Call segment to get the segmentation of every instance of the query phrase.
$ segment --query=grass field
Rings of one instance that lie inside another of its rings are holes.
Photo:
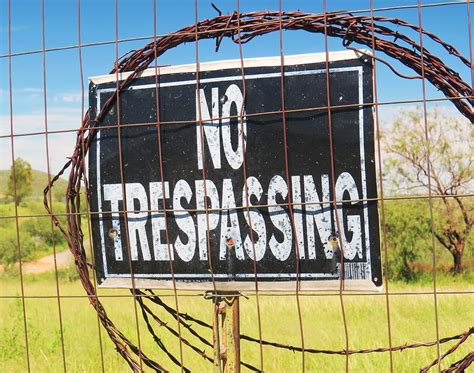
[[[27,355],[32,372],[63,372],[63,359],[69,372],[102,372],[102,364],[106,372],[128,371],[128,367],[119,355],[103,329],[98,327],[97,317],[87,298],[74,269],[58,271],[60,301],[58,305],[56,276],[51,272],[24,276],[24,286],[28,348],[26,352],[25,333],[19,274],[17,268],[10,268],[0,275],[0,372],[23,372],[27,370]],[[431,247],[431,235],[418,237],[420,273],[414,283],[406,284],[399,282],[391,283],[389,299],[392,345],[436,340],[436,321],[431,270],[431,251],[422,250],[423,245]],[[468,245],[465,256],[467,269],[462,276],[453,277],[446,273],[451,264],[451,258],[445,250],[437,249],[438,268],[445,270],[439,274],[438,285],[442,293],[437,295],[439,336],[446,337],[462,333],[474,324],[474,269],[472,256],[473,244]],[[342,350],[346,346],[340,299],[337,293],[302,294],[300,299],[305,343],[306,348]],[[361,349],[389,346],[386,296],[380,292],[366,295],[351,293],[343,297],[345,307],[350,349]],[[301,338],[295,296],[280,294],[260,297],[262,339],[300,346]],[[32,249],[23,259],[29,260],[51,254],[52,247],[47,238],[51,234],[49,217],[37,217],[33,227],[31,215],[44,214],[41,191],[46,184],[47,174],[34,171],[35,193],[18,207],[20,232],[23,248],[33,234]],[[110,318],[127,337],[138,344],[133,300],[128,291],[99,289],[99,294]],[[301,354],[270,347],[263,347],[263,367],[266,372],[297,372],[302,370]],[[436,346],[392,353],[394,372],[416,372],[436,358]],[[374,353],[350,356],[349,367],[351,372],[390,372],[390,353]],[[212,302],[190,293],[180,293],[179,309],[212,324]],[[339,372],[345,369],[345,356],[305,354],[305,365],[308,372]],[[155,344],[139,314],[140,345],[146,354],[172,371],[180,371]],[[251,295],[249,300],[241,298],[241,333],[258,338],[256,297]],[[13,202],[3,199],[0,206],[0,235],[15,232],[15,208]],[[183,346],[183,364],[194,372],[212,372],[212,365],[188,347]],[[260,350],[258,344],[242,341],[241,346],[242,360],[260,368]],[[155,325],[157,335],[175,356],[179,357],[179,342],[166,328]],[[443,362],[444,368],[474,349],[474,335],[462,347]],[[61,198],[66,181],[61,180],[54,203],[55,211],[64,211],[64,203]],[[212,357],[212,349],[203,345],[187,331],[183,331],[183,336]],[[172,328],[176,329],[177,323],[161,309],[148,304]],[[195,325],[194,328],[208,340],[212,342],[212,331]],[[66,242],[59,235],[55,240],[57,252],[66,249]],[[0,170],[0,195],[5,189],[6,173]],[[162,292],[165,301],[174,307],[174,298],[170,292]],[[441,346],[442,353],[456,342],[451,342]],[[448,294],[453,290],[463,290],[466,294]],[[62,334],[60,330],[59,307],[61,308]],[[395,235],[389,237],[389,242],[395,242]],[[397,210],[403,204],[397,203]],[[64,337],[64,356],[62,349]]]
[[[127,371],[126,366],[103,331],[100,343],[97,319],[73,271],[61,271],[59,278],[60,303],[62,318],[66,367],[69,372],[101,372],[101,344],[105,371],[110,372]],[[59,372],[63,370],[63,358],[56,292],[55,278],[52,273],[25,277],[25,295],[34,297],[25,299],[31,370],[35,372]],[[421,293],[433,291],[431,285],[407,285],[394,283],[390,288],[391,293],[410,293],[410,295],[393,295],[389,296],[392,339],[393,345],[436,340],[434,295]],[[354,349],[388,346],[386,300],[384,294],[358,295],[353,293],[344,297],[349,337],[349,348]],[[317,296],[301,296],[305,344],[307,348],[344,349],[345,341],[339,296],[319,293]],[[21,299],[12,297],[0,301],[0,372],[24,372],[27,366]],[[263,339],[296,345],[301,344],[295,296],[260,296]],[[438,294],[438,316],[440,337],[445,337],[461,333],[474,324],[474,294]],[[129,338],[137,342],[133,299],[113,296],[130,295],[127,291],[101,289],[99,293],[110,317]],[[264,346],[263,354],[265,372],[301,372],[301,354]],[[393,352],[393,366],[395,372],[415,372],[436,358],[436,347]],[[384,372],[390,370],[390,357],[388,352],[350,356],[349,369],[355,372]],[[209,300],[183,293],[179,300],[180,310],[212,323],[212,306]],[[344,356],[312,355],[306,354],[306,371],[328,372],[343,371],[345,367]],[[258,337],[258,328],[255,296],[251,296],[249,300],[241,299],[241,333]],[[145,352],[172,371],[179,371],[155,345],[139,315],[140,343]],[[212,371],[212,365],[183,345],[183,363],[194,371]],[[14,296],[20,294],[18,277],[2,275],[0,296]],[[260,353],[258,344],[242,341],[242,360],[258,366]],[[175,355],[179,356],[179,343],[165,328],[156,326],[156,333]],[[455,353],[446,359],[442,366],[447,366],[474,349],[474,336]],[[440,278],[440,290],[474,290],[471,280],[448,284]],[[177,323],[155,306],[150,306],[174,329]],[[186,331],[183,335],[212,356],[212,350],[202,345]],[[211,331],[195,326],[208,340],[212,340]],[[175,303],[171,293],[164,292],[164,300],[171,305]],[[455,343],[451,342],[441,346],[442,353]]]

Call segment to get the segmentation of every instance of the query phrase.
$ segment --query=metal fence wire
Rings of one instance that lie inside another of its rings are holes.
[[[241,366],[253,371],[271,371],[268,366],[273,354],[283,350],[291,352],[295,371],[324,371],[324,355],[344,359],[343,369],[347,372],[372,368],[350,365],[355,354],[387,354],[389,371],[397,371],[395,360],[406,350],[435,347],[435,352],[423,366],[413,366],[412,370],[458,372],[465,371],[474,361],[473,350],[459,354],[471,342],[474,326],[459,330],[457,335],[443,335],[440,328],[439,296],[449,294],[462,297],[471,302],[473,290],[440,290],[437,283],[437,260],[435,235],[431,234],[432,268],[431,275],[432,287],[424,291],[391,290],[388,274],[388,259],[391,243],[386,230],[385,204],[389,201],[423,200],[429,204],[431,232],[436,220],[433,204],[439,199],[472,197],[472,193],[452,194],[434,194],[430,186],[426,194],[389,196],[384,195],[384,174],[380,135],[376,139],[378,196],[376,200],[381,217],[380,222],[383,252],[384,282],[383,291],[378,293],[344,291],[344,275],[340,276],[339,290],[334,292],[301,291],[297,281],[293,291],[273,292],[259,289],[256,261],[254,259],[254,289],[245,293],[233,294],[178,291],[171,259],[169,264],[174,288],[170,293],[137,288],[130,258],[129,263],[132,287],[129,293],[100,292],[96,284],[94,259],[90,252],[92,241],[90,230],[91,219],[99,213],[90,208],[87,158],[89,149],[98,132],[98,126],[113,106],[120,112],[120,94],[147,68],[154,68],[157,83],[159,58],[169,50],[187,43],[194,44],[197,93],[200,86],[200,40],[215,39],[215,51],[219,52],[225,38],[238,45],[244,91],[246,82],[244,70],[244,48],[249,48],[255,38],[272,33],[279,37],[282,111],[258,113],[264,115],[280,114],[283,128],[288,114],[299,110],[285,110],[284,47],[284,31],[298,30],[323,35],[326,58],[326,106],[303,110],[327,113],[330,141],[332,145],[332,114],[334,109],[349,108],[361,105],[335,105],[330,101],[329,54],[329,39],[340,39],[342,48],[359,52],[361,44],[370,50],[365,57],[372,59],[375,67],[374,101],[364,104],[374,109],[376,133],[380,133],[378,112],[380,107],[393,104],[421,104],[426,138],[428,143],[428,105],[432,102],[450,102],[470,123],[474,122],[472,47],[470,1],[423,3],[376,8],[371,0],[369,8],[350,11],[327,11],[328,4],[323,0],[323,12],[318,14],[301,11],[283,11],[282,0],[277,1],[278,10],[242,12],[239,0],[233,6],[235,10],[226,15],[214,4],[215,18],[200,20],[199,9],[212,4],[194,0],[194,24],[164,35],[158,35],[156,16],[161,4],[155,0],[149,4],[153,17],[154,35],[124,39],[119,38],[119,0],[114,3],[115,40],[82,43],[81,1],[77,2],[77,44],[46,49],[44,0],[42,4],[42,49],[12,52],[11,4],[8,0],[8,53],[1,55],[1,60],[8,60],[9,93],[9,133],[0,137],[10,141],[12,165],[15,158],[15,139],[21,136],[45,136],[45,156],[49,181],[44,190],[45,213],[27,213],[15,204],[13,215],[0,216],[0,220],[14,219],[19,263],[20,295],[0,295],[0,301],[15,299],[21,301],[21,321],[16,327],[24,330],[25,366],[18,369],[37,370],[31,361],[33,336],[28,315],[30,299],[54,298],[59,316],[59,342],[63,365],[53,367],[53,371],[72,370],[65,332],[64,303],[88,299],[97,316],[100,362],[98,369],[107,372],[106,338],[110,339],[118,353],[133,371],[196,371],[195,361],[206,360],[210,371],[220,358],[213,354],[212,322],[199,316],[203,312],[181,311],[183,299],[240,297],[252,299],[257,334],[239,333],[243,351],[252,344],[259,346],[250,354],[242,353]],[[65,50],[77,50],[81,88],[82,124],[76,129],[48,130],[48,106],[46,91],[46,62],[48,53]],[[19,229],[22,219],[46,219],[51,220],[55,278],[55,294],[51,296],[26,295],[22,249],[24,243]],[[15,117],[13,107],[12,66],[16,57],[40,54],[42,61],[45,130],[18,135],[14,132]],[[83,48],[111,44],[115,49],[115,61],[109,73],[116,76],[115,91],[94,117],[85,110],[87,95],[84,89],[83,64]],[[433,297],[434,336],[433,340],[395,343],[391,306],[394,296]],[[363,338],[351,335],[347,299],[380,299],[384,299],[386,346],[367,345]],[[469,57],[464,56],[447,40],[443,40],[422,26],[425,8],[442,8],[447,12],[457,5],[466,9],[469,26]],[[335,310],[344,344],[314,348],[307,340],[309,334],[318,334],[317,330],[306,328],[309,313],[319,313],[303,305],[305,299],[338,297],[338,306]],[[378,101],[377,67],[384,65],[398,76],[401,86],[407,80],[418,80],[422,88],[423,97],[419,100],[384,102]],[[85,295],[62,295],[54,234],[59,228],[72,255]],[[268,310],[262,305],[268,298],[275,302],[294,302],[297,316],[296,324],[286,325],[292,342],[282,342],[266,331],[272,327],[264,320]],[[55,149],[51,149],[49,137],[70,132],[77,133],[75,144],[71,144],[71,155],[59,173],[50,166],[50,158],[55,156]],[[135,325],[133,329],[121,326],[122,322],[110,302],[114,299],[121,302],[131,298],[133,307],[127,317]],[[57,208],[52,196],[56,185],[66,177],[67,183],[64,212]],[[382,12],[407,10],[415,11],[419,22],[413,24],[402,19],[377,15]],[[99,129],[116,128],[119,140],[118,154],[122,154],[120,132],[128,126],[149,126],[149,123],[121,123],[118,118],[115,124],[101,125]],[[468,82],[452,68],[442,52],[469,70],[472,81]],[[158,149],[161,153],[161,128],[181,122],[160,121],[159,99],[156,93]],[[130,41],[148,43],[121,57],[119,46]],[[437,88],[445,97],[428,99],[425,86],[428,82]],[[285,178],[289,180],[288,148],[285,137],[281,156],[285,165]],[[335,190],[334,150],[331,145],[331,190]],[[209,269],[214,290],[218,287],[213,276],[213,263],[209,260]],[[400,71],[395,60],[412,71],[412,76]],[[17,194],[15,167],[12,167],[13,191]],[[153,338],[153,348],[143,342],[147,333]],[[456,352],[456,360],[444,365],[444,359]],[[133,206],[125,206],[119,213],[134,213]],[[290,199],[286,204],[292,217],[294,204]],[[215,119],[242,119],[243,112],[236,116]],[[121,167],[121,183],[125,193],[125,178]],[[203,127],[201,112],[195,126]],[[82,317],[71,328],[81,328]],[[249,212],[249,200],[240,208]],[[162,181],[164,164],[159,156]],[[244,155],[243,180],[247,179]],[[340,255],[342,272],[344,267],[344,255]],[[469,215],[466,220],[472,225],[474,217]],[[162,212],[169,213],[163,200]],[[351,202],[366,202],[371,199],[359,199]],[[121,73],[129,73],[125,79],[121,80]],[[206,179],[205,166],[201,178]],[[336,208],[337,201],[332,199],[331,203]],[[428,174],[431,168],[428,154]],[[338,245],[344,252],[343,241]],[[431,49],[425,48],[428,39]],[[211,211],[206,207],[206,217]]]

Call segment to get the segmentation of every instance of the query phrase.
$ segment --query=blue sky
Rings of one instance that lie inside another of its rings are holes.
[[[46,83],[47,117],[50,130],[75,129],[80,125],[81,107],[81,79],[77,47],[67,50],[46,52]],[[14,132],[23,134],[45,130],[43,67],[43,57],[40,53],[12,57],[12,71]],[[422,15],[423,27],[451,43],[464,55],[470,57],[467,3],[447,6],[423,8]],[[11,0],[11,47],[13,53],[42,50],[41,0]],[[78,45],[78,2],[71,0],[45,0],[45,31],[46,49]],[[81,34],[82,44],[115,40],[115,0],[82,0],[81,5]],[[153,36],[153,0],[118,0],[119,22],[119,39]],[[418,100],[423,99],[421,80],[408,81],[398,78],[385,65],[378,64],[378,87],[379,101]],[[0,0],[0,137],[10,133],[9,108],[8,59],[4,57],[8,52],[7,0]],[[157,34],[165,34],[194,23],[194,0],[157,0]],[[87,77],[108,73],[115,60],[115,44],[83,47],[83,76],[87,95]],[[26,158],[37,169],[46,170],[45,135],[15,137],[15,156]],[[322,36],[301,32],[289,31],[282,34],[285,54],[324,52],[324,40]],[[52,174],[58,170],[74,146],[74,135],[70,133],[50,135],[48,145],[56,151],[50,160]],[[252,40],[244,46],[244,57],[251,57],[279,55],[279,37],[277,33]],[[238,46],[225,39],[219,52],[214,53],[214,41],[199,42],[200,61],[239,58]],[[170,51],[158,59],[159,64],[195,63],[195,46],[191,43]],[[470,73],[468,69],[431,42],[424,39],[425,47],[434,53],[439,55],[466,80],[470,82]],[[323,9],[323,1],[297,1],[283,0],[283,9],[320,13]],[[328,11],[370,9],[370,0],[335,1],[327,0]],[[376,12],[380,16],[400,18],[418,24],[418,9],[413,8]],[[278,9],[278,0],[259,1],[241,0],[241,11]],[[0,138],[0,169],[9,168],[11,161],[10,139]],[[198,5],[198,19],[213,17],[217,14],[209,1],[199,0]],[[417,5],[417,0],[391,1],[374,0],[374,7]],[[236,9],[237,1],[213,0],[223,13],[230,13]],[[119,55],[143,46],[147,41],[119,43]],[[400,104],[386,106],[381,109],[382,120],[387,121],[400,109]],[[427,82],[427,99],[444,97]],[[340,39],[330,39],[330,50],[344,50]],[[410,71],[391,59],[394,66],[402,72],[413,75]],[[453,105],[447,102],[439,102],[454,114]],[[412,32],[408,35],[418,41],[418,33]],[[440,2],[433,0],[421,2],[425,4]]]

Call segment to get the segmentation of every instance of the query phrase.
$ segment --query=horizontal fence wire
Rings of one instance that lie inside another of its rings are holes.
[[[434,232],[433,202],[441,200],[474,197],[472,193],[454,194],[438,193],[431,184],[430,154],[428,149],[428,193],[424,195],[387,196],[384,192],[384,181],[379,137],[377,137],[378,197],[324,201],[324,205],[333,205],[336,210],[342,203],[361,204],[376,201],[380,207],[384,261],[384,290],[377,293],[344,291],[344,254],[340,259],[341,271],[339,291],[303,291],[296,280],[294,290],[274,292],[259,289],[255,252],[253,246],[253,290],[236,293],[218,293],[208,239],[209,269],[213,292],[178,291],[172,260],[168,260],[173,288],[169,291],[154,291],[137,288],[131,259],[129,230],[125,228],[125,239],[132,285],[129,293],[107,293],[108,289],[98,289],[93,255],[89,259],[87,246],[92,248],[91,219],[103,212],[91,210],[87,163],[88,150],[101,129],[118,129],[120,175],[124,203],[123,208],[110,212],[126,215],[137,213],[133,206],[127,206],[124,170],[122,155],[122,131],[128,127],[155,126],[158,140],[157,147],[161,153],[161,125],[193,124],[201,130],[201,148],[204,149],[203,127],[207,122],[200,112],[196,121],[162,121],[160,117],[159,87],[160,57],[169,50],[185,43],[194,43],[197,95],[201,82],[199,40],[214,39],[217,53],[225,37],[239,47],[241,79],[245,92],[245,50],[255,37],[277,33],[280,64],[281,110],[244,115],[243,109],[236,115],[211,119],[242,121],[253,116],[281,115],[284,140],[281,156],[285,161],[284,177],[290,186],[290,169],[286,139],[287,114],[319,111],[328,115],[330,143],[331,189],[335,197],[335,166],[332,133],[332,115],[339,110],[366,107],[373,109],[376,132],[380,133],[379,108],[395,104],[422,104],[426,140],[429,144],[427,104],[450,101],[469,122],[474,123],[474,106],[470,2],[460,1],[376,7],[371,0],[369,9],[329,12],[324,0],[324,12],[320,14],[282,10],[282,1],[278,0],[279,10],[241,13],[238,0],[232,13],[224,16],[216,5],[212,4],[218,15],[202,21],[199,15],[200,2],[194,1],[194,24],[163,36],[157,33],[157,1],[153,1],[153,35],[119,39],[119,0],[114,1],[115,39],[84,43],[81,27],[81,1],[77,2],[78,34],[77,44],[48,48],[45,32],[45,1],[41,2],[42,49],[12,52],[11,4],[8,0],[8,52],[0,57],[8,61],[9,103],[9,134],[1,134],[0,139],[10,139],[12,165],[16,158],[15,139],[27,136],[45,135],[44,146],[48,179],[44,194],[45,213],[24,213],[15,205],[13,214],[0,215],[0,222],[14,218],[19,261],[20,295],[0,295],[0,299],[20,299],[26,351],[27,370],[32,372],[27,299],[56,299],[59,328],[62,370],[67,371],[68,359],[66,351],[63,302],[67,299],[88,299],[96,314],[102,372],[106,370],[103,339],[108,337],[131,370],[164,372],[174,368],[186,372],[193,371],[192,361],[184,358],[184,348],[191,350],[195,356],[221,368],[223,363],[205,350],[214,347],[214,342],[204,330],[212,331],[213,325],[180,309],[180,297],[212,299],[229,296],[254,299],[258,327],[256,336],[240,333],[240,341],[258,344],[259,354],[255,361],[242,361],[241,365],[252,371],[263,372],[271,357],[269,348],[294,352],[299,372],[308,370],[308,355],[330,355],[345,356],[345,371],[350,371],[350,355],[390,353],[390,370],[394,372],[393,353],[411,349],[436,347],[436,357],[419,369],[425,373],[436,367],[440,372],[442,361],[472,339],[474,327],[451,336],[441,336],[439,328],[438,295],[474,295],[472,290],[439,290],[436,277],[435,235],[431,234],[433,291],[396,291],[389,288],[387,255],[390,245],[386,230],[384,204],[388,201],[427,201],[429,205],[431,232]],[[297,30],[321,34],[324,41],[327,106],[293,110],[285,107],[285,69],[284,30]],[[82,125],[78,128],[53,130],[48,127],[47,68],[47,53],[77,49],[81,83]],[[329,38],[340,39],[344,48],[366,56],[374,62],[374,102],[354,105],[333,105],[330,100],[329,57]],[[20,219],[36,219],[50,217],[54,265],[55,295],[32,295],[25,292],[24,268]],[[41,54],[45,130],[21,133],[14,129],[12,69],[13,60],[18,56]],[[434,297],[435,341],[398,344],[393,343],[390,298],[398,296],[419,297],[423,295]],[[352,349],[353,341],[349,332],[345,298],[385,297],[388,346],[374,348]],[[306,342],[305,314],[300,302],[311,297],[338,297],[343,329],[344,349],[313,348]],[[82,49],[112,44],[115,49],[115,63],[109,73],[115,75],[115,86],[95,117],[86,109]],[[470,57],[466,58],[454,46],[423,28],[423,8],[467,6],[469,26]],[[123,123],[120,119],[121,102],[120,96],[147,67],[155,70],[157,123]],[[265,298],[287,298],[295,304],[298,322],[290,328],[299,344],[288,344],[268,339],[266,335],[260,301]],[[419,80],[422,88],[422,98],[416,100],[378,101],[377,64],[383,64],[401,79]],[[55,230],[62,233],[74,258],[74,264],[85,294],[71,295],[61,294]],[[77,136],[70,159],[53,178],[50,160],[54,155],[50,135],[75,132]],[[126,333],[112,319],[100,299],[132,299],[134,332]],[[250,208],[284,207],[289,208],[292,228],[295,232],[294,207],[322,205],[322,202],[294,202],[289,195],[287,203],[250,204],[248,199],[234,209],[248,214],[251,228]],[[472,82],[467,82],[440,57],[427,50],[423,44],[427,39],[471,71]],[[66,211],[60,212],[52,198],[55,183],[67,174]],[[418,25],[396,18],[378,16],[378,12],[393,11],[412,8],[417,11]],[[447,372],[464,372],[474,361],[474,352],[470,352],[443,370]],[[165,358],[156,359],[153,351],[145,351],[143,341],[145,333],[149,333]],[[144,46],[123,56],[119,56],[119,45],[139,41],[149,42]],[[426,92],[426,81],[435,86],[445,97],[428,100]],[[205,213],[209,229],[209,213],[230,210],[206,206],[186,211]],[[178,348],[170,348],[157,330],[166,330],[178,342]],[[116,107],[118,122],[106,125],[101,123],[112,107]],[[178,210],[167,208],[164,200],[160,209],[140,209],[140,212],[172,214]],[[386,57],[400,62],[412,71],[413,75],[401,74]],[[17,195],[17,177],[12,166],[14,200]],[[299,249],[296,241],[296,276],[299,276]],[[354,44],[366,46],[371,52],[361,52]],[[244,155],[243,179],[247,180],[246,160]],[[455,343],[443,353],[441,347],[450,342]],[[160,174],[163,181],[163,161],[160,155]],[[410,32],[418,33],[418,41],[408,36]],[[166,238],[168,252],[171,259],[172,246]],[[339,246],[344,253],[343,242],[339,237]],[[206,181],[206,170],[203,166],[202,177]],[[245,146],[244,133],[239,141]],[[339,215],[335,214],[339,232]],[[162,180],[162,191],[164,196],[165,186]]]
[[[444,199],[467,198],[473,197],[474,193],[466,193],[462,194],[437,194],[430,197],[426,195],[415,195],[384,197],[371,198],[347,199],[339,200],[329,199],[322,202],[317,202],[307,201],[287,203],[258,204],[238,206],[231,208],[211,207],[207,209],[189,208],[186,211],[193,212],[207,212],[238,211],[251,207],[256,209],[272,207],[307,206],[312,206],[324,204],[340,204],[344,203],[359,204],[366,202],[397,201],[429,200]],[[150,214],[168,212],[174,213],[183,211],[170,208],[158,209],[144,209],[139,210],[131,209],[111,209],[108,213],[124,214],[129,213],[145,212]],[[59,212],[54,215],[57,217],[62,217],[74,215],[79,215],[90,216],[103,214],[103,212],[87,210],[83,211],[61,213]],[[20,213],[17,215],[1,215],[0,219],[30,218],[45,217],[49,217],[50,213],[38,214],[24,214]]]
[[[73,49],[107,45],[114,45],[117,43],[126,43],[138,41],[154,40],[155,38],[160,38],[168,34],[157,34],[155,35],[143,36],[139,37],[118,39],[106,41],[101,41],[86,43],[79,43],[76,45],[58,46],[60,47],[49,48],[45,49],[44,52],[54,52]],[[454,1],[430,3],[406,5],[399,5],[387,7],[380,7],[365,9],[357,9],[349,11],[352,14],[378,12],[382,12],[394,10],[413,9],[417,9],[418,7],[425,8],[432,8],[457,5],[466,5],[466,1]],[[30,51],[10,52],[6,54],[0,54],[0,58],[6,58],[34,54],[41,54],[44,50],[28,50]],[[330,14],[343,14],[347,11],[334,11]],[[189,34],[194,36],[194,32]]]
[[[439,98],[412,100],[386,101],[376,101],[368,103],[339,105],[331,105],[331,110],[335,111],[337,109],[345,109],[365,107],[387,106],[397,104],[414,104],[427,102],[430,103],[436,103],[457,100],[463,100],[468,99],[472,100],[474,96],[470,95],[468,96],[456,96]],[[59,134],[76,133],[79,131],[89,131],[89,128],[72,128],[68,129],[42,131],[28,132],[18,132],[11,134],[0,135],[0,139],[20,138],[27,136],[33,136],[49,134]],[[318,106],[318,107],[295,109],[285,109],[286,114],[296,113],[300,113],[318,111],[328,111],[328,106]],[[121,128],[134,127],[147,127],[157,125],[152,123],[136,122],[131,123],[121,123]],[[247,118],[259,116],[282,114],[282,110],[280,110],[257,113],[249,113],[244,116]],[[197,122],[192,120],[188,120],[184,121],[160,121],[160,125],[189,124]],[[239,119],[239,116],[229,116],[225,117],[216,117],[212,120],[226,120]],[[100,129],[110,129],[117,128],[117,123],[110,124],[102,124]],[[203,124],[212,122],[210,120],[202,120]]]
[[[474,96],[470,95],[468,96],[462,96],[428,99],[397,101],[377,102],[357,104],[337,105],[331,105],[331,110],[336,111],[336,109],[348,109],[358,107],[370,107],[399,104],[414,104],[427,102],[434,103],[458,100],[472,100]],[[88,132],[89,128],[70,128],[72,129],[50,130],[46,131],[24,132],[19,132],[6,135],[0,135],[0,139],[20,138],[27,136],[33,136],[49,134],[59,134],[76,133],[80,131]],[[286,114],[320,111],[327,111],[328,107],[322,106],[317,107],[300,109],[289,109],[285,110]],[[132,123],[124,123],[120,124],[121,128],[134,127],[148,127],[155,124],[140,122],[136,122]],[[282,110],[276,110],[278,111],[265,112],[253,114],[252,112],[245,115],[246,118],[250,118],[258,116],[281,114]],[[196,122],[192,120],[185,121],[166,121],[160,122],[160,125],[165,125],[188,124]],[[117,128],[117,123],[101,125],[101,129],[110,129]],[[238,119],[238,116],[229,116],[227,117],[218,117],[212,119],[214,120],[227,120]],[[202,120],[203,124],[211,122],[209,120]]]

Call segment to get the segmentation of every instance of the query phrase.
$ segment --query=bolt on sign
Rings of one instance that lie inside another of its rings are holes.
[[[89,154],[89,173],[93,240],[98,281],[102,286],[131,287],[133,278],[136,287],[169,288],[175,283],[178,288],[213,289],[213,283],[219,289],[235,290],[254,289],[258,279],[260,289],[293,289],[299,280],[301,289],[338,289],[342,273],[346,289],[374,289],[381,286],[381,273],[376,181],[374,157],[373,90],[373,72],[371,59],[355,51],[329,53],[329,73],[326,72],[326,53],[285,56],[283,86],[280,57],[245,59],[243,73],[240,60],[200,63],[198,75],[195,64],[147,69],[120,93],[118,100],[100,123]],[[90,108],[92,119],[110,97],[116,94],[116,74],[90,78]],[[330,88],[330,116],[328,112],[327,80]],[[117,78],[127,79],[124,72]]]

